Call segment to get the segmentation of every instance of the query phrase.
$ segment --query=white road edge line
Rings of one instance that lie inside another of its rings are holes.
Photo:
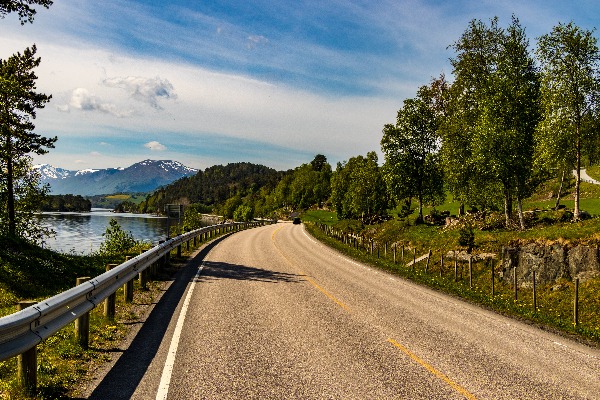
[[[185,319],[189,305],[196,283],[196,282],[204,267],[202,264],[198,270],[194,278],[188,291],[180,312],[170,345],[169,349],[163,370],[159,386],[156,397],[156,400],[165,400],[167,399],[169,387],[175,362],[175,359]]]

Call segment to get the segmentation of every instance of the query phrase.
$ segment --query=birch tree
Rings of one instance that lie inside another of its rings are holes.
[[[580,175],[583,145],[587,137],[598,135],[598,133],[585,127],[596,125],[589,121],[596,120],[600,86],[600,70],[599,65],[600,57],[597,41],[592,31],[582,29],[571,22],[567,24],[561,23],[554,27],[551,33],[541,36],[538,40],[537,56],[541,64],[542,79],[541,96],[543,111],[543,119],[538,132],[541,152],[547,158],[555,158],[555,164],[560,166],[571,165],[575,168],[576,176],[575,192],[574,219],[578,221],[580,214]]]

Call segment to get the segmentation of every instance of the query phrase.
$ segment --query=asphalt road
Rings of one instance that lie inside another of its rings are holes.
[[[313,240],[300,225],[280,224],[234,233],[205,251],[182,277],[167,300],[172,304],[149,319],[148,328],[139,332],[135,349],[126,352],[91,398],[246,399],[547,399],[600,399],[600,351],[481,309],[347,259]]]

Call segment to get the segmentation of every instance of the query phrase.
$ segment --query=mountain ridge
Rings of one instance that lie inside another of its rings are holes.
[[[153,160],[147,159],[126,167],[99,169],[69,170],[46,164],[38,164],[33,167],[40,173],[42,183],[49,183],[51,194],[70,194],[86,196],[103,195],[118,193],[128,193],[151,192],[162,186],[169,184],[183,177],[195,175],[199,170],[185,166],[179,162],[171,160]]]

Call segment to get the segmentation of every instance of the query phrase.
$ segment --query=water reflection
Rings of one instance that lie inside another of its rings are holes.
[[[42,213],[37,216],[43,225],[51,228],[56,232],[55,236],[46,239],[45,246],[66,253],[71,252],[88,254],[93,251],[98,250],[104,239],[102,235],[108,226],[111,218],[115,218],[124,231],[131,232],[136,240],[150,241],[154,244],[166,237],[166,218],[143,214],[113,213],[106,209],[93,209],[88,213]]]

